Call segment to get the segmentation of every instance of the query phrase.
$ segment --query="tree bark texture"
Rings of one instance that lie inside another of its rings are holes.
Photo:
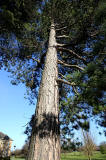
[[[35,122],[33,127],[32,134],[30,142],[29,151],[28,155],[27,160],[60,160],[60,145],[59,126],[59,106],[58,100],[59,102],[58,89],[58,85],[56,80],[58,77],[57,57],[56,42],[56,36],[55,27],[53,23],[52,23],[50,31],[49,42],[48,49],[45,62],[45,66],[43,71],[41,83],[39,91],[39,93],[37,105],[35,116]]]

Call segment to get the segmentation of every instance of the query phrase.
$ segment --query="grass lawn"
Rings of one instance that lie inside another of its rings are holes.
[[[86,156],[82,153],[78,152],[74,152],[70,153],[62,153],[61,156],[61,160],[88,160]],[[106,160],[106,154],[102,154],[99,152],[95,152],[93,156],[92,155],[92,160]],[[11,160],[25,160],[21,158],[16,158],[12,157]]]
[[[11,160],[26,160],[22,158],[18,158],[12,157]]]
[[[26,160],[22,158],[16,158],[12,157],[11,160]]]
[[[86,158],[88,157],[83,154],[84,153],[77,152],[74,152],[70,153],[63,153],[61,156],[61,160],[89,160]],[[102,154],[99,152],[95,152],[93,156],[92,155],[92,160],[106,160],[106,154]]]

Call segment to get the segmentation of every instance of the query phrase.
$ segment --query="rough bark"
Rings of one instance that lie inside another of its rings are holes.
[[[35,116],[35,122],[33,128],[32,134],[30,142],[29,152],[28,155],[27,160],[60,160],[60,148],[59,129],[59,121],[58,119],[59,115],[58,100],[59,102],[58,93],[58,85],[56,80],[58,76],[57,57],[57,53],[55,45],[56,45],[56,36],[55,27],[53,23],[52,23],[50,32],[48,49],[46,57],[45,65],[42,77],[39,93],[36,111]]]

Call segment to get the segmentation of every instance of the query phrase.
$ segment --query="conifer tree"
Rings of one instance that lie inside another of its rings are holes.
[[[24,21],[24,16],[19,16],[20,14],[17,16],[21,25],[19,33],[15,24],[13,27],[16,30],[11,31],[12,35],[7,39],[11,40],[8,47],[4,46],[1,46],[1,61],[8,70],[12,72],[14,78],[11,83],[16,84],[20,82],[25,83],[29,93],[32,99],[38,95],[36,108],[30,143],[29,151],[27,159],[30,160],[55,160],[60,159],[60,125],[63,135],[70,134],[70,121],[73,128],[78,129],[79,127],[88,128],[89,125],[87,119],[92,115],[97,115],[101,117],[100,122],[104,127],[105,108],[104,110],[104,93],[105,89],[103,86],[105,69],[104,71],[105,60],[104,62],[105,44],[105,38],[106,32],[104,29],[105,24],[105,11],[106,5],[105,1],[89,0],[78,1],[74,0],[71,1],[67,0],[50,0],[48,1],[35,2],[35,17],[29,17]],[[18,11],[23,15],[24,10],[20,9],[23,5],[19,5]],[[16,16],[14,10],[11,10],[12,19]],[[1,12],[3,17],[3,13],[5,10],[2,4]],[[6,23],[3,18],[2,23],[3,27]],[[4,28],[8,29],[7,24]],[[16,25],[17,21],[13,21]],[[14,39],[18,42],[14,43]],[[39,93],[37,93],[39,85]],[[9,22],[13,23],[10,19]],[[59,100],[60,102],[60,109],[59,106]],[[33,8],[33,5],[29,6]],[[101,13],[104,13],[103,17]],[[15,46],[10,47],[14,44]]]

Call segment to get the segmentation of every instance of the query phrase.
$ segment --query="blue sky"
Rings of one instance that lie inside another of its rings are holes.
[[[13,139],[13,145],[16,145],[17,148],[19,148],[23,145],[26,138],[26,137],[23,132],[24,132],[25,128],[26,127],[22,127],[25,126],[30,119],[31,115],[33,114],[35,110],[35,106],[33,105],[29,105],[29,104],[28,100],[24,99],[25,87],[22,85],[16,86],[12,86],[14,85],[10,84],[10,80],[11,80],[8,76],[9,74],[3,71],[0,71],[0,131],[1,131],[9,136]]]
[[[23,145],[25,141],[26,137],[25,133],[24,135],[25,126],[30,119],[31,115],[33,114],[35,110],[35,106],[33,105],[29,105],[29,101],[23,98],[26,91],[25,87],[21,84],[17,86],[13,86],[10,82],[11,79],[7,76],[11,75],[5,71],[0,71],[0,131],[6,134],[12,138],[13,140],[13,144],[12,148],[13,150],[13,146],[16,145],[16,148],[21,148]],[[93,137],[95,142],[97,145],[103,141],[105,141],[106,140],[104,136],[102,134],[101,137],[98,133],[98,129],[96,129],[96,127],[94,123],[91,123],[91,133]],[[76,133],[76,137],[79,137],[81,140],[81,133],[80,131]],[[101,131],[103,130],[101,129],[100,129]]]

